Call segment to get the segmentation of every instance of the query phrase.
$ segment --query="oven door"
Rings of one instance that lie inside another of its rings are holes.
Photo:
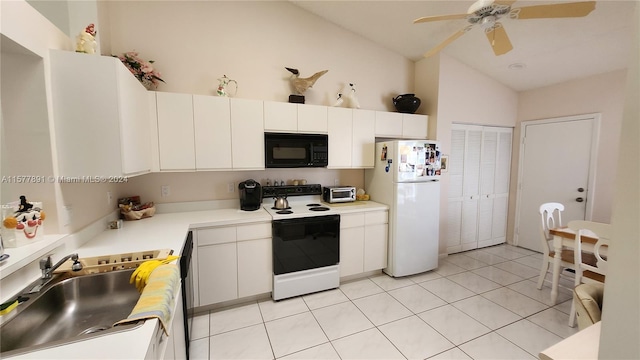
[[[273,261],[274,276],[339,264],[339,253],[340,215],[334,215],[324,216],[297,218],[272,221]]]

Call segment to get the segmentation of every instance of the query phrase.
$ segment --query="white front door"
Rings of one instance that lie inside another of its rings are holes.
[[[516,245],[536,251],[542,251],[542,247],[539,228],[541,224],[538,206],[547,202],[558,202],[566,206],[561,218],[564,226],[571,220],[582,220],[590,218],[589,203],[589,188],[593,180],[599,116],[595,115],[586,115],[564,118],[523,122],[521,130],[522,142],[520,156],[519,187],[514,241]]]

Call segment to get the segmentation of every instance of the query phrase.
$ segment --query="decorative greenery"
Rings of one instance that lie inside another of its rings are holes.
[[[147,61],[141,59],[138,53],[134,51],[130,52],[127,52],[119,56],[113,55],[111,56],[119,58],[122,62],[130,71],[147,89],[156,88],[159,82],[165,82],[161,77],[161,73],[155,70],[152,65],[155,61],[151,60]]]

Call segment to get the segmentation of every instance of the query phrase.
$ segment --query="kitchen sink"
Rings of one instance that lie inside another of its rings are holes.
[[[105,335],[115,332],[130,330],[141,325],[142,321],[129,325],[113,327],[114,323],[127,317],[135,306],[140,296],[135,286],[129,283],[129,279],[134,269],[116,271],[73,277],[62,274],[58,275],[38,292],[22,295],[30,298],[6,316],[11,318],[0,326],[0,354],[4,357],[34,350],[82,340],[92,337]],[[33,283],[26,290],[33,288]]]

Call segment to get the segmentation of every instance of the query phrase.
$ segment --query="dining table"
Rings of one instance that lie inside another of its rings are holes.
[[[561,263],[561,255],[563,248],[567,248],[571,249],[575,248],[575,240],[576,232],[568,227],[549,228],[549,232],[553,237],[553,247],[555,252],[553,262],[552,284],[551,295],[551,303],[556,304],[558,296],[558,291]],[[583,251],[592,252],[597,241],[596,236],[587,236],[583,235],[581,238]]]

